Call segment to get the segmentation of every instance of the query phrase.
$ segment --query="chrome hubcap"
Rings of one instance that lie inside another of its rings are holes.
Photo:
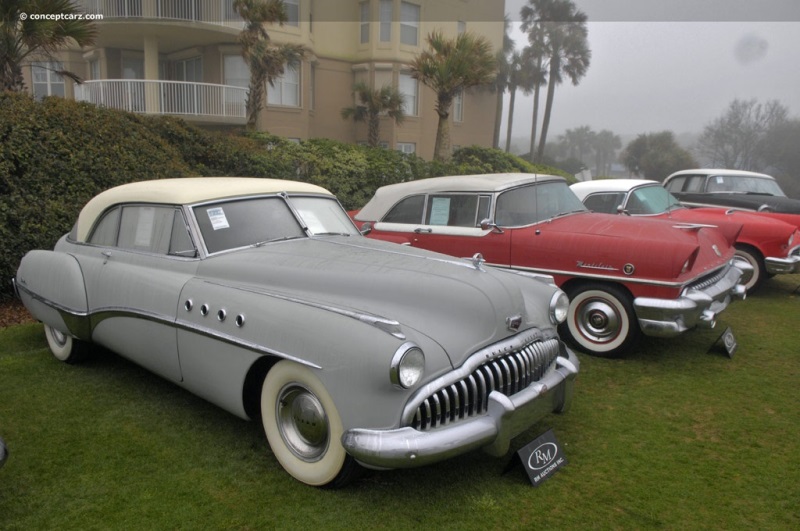
[[[62,347],[66,345],[67,339],[66,335],[54,328],[51,329],[53,338],[58,345]]]
[[[324,454],[327,449],[329,441],[329,431],[328,420],[321,402],[310,390],[298,384],[290,384],[281,390],[276,406],[276,416],[281,435],[288,448],[299,458],[308,462],[318,461]]]
[[[580,308],[577,322],[582,334],[594,341],[599,342],[609,342],[613,340],[618,336],[621,326],[620,317],[613,306],[602,300],[594,300],[586,303]]]

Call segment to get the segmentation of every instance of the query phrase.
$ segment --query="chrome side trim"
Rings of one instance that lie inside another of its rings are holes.
[[[535,268],[520,266],[509,267],[508,265],[498,264],[486,264],[499,268],[510,269],[549,275],[553,276],[557,275],[572,276],[577,276],[581,278],[587,278],[610,281],[617,281],[627,283],[631,283],[660,286],[680,289],[692,283],[695,279],[693,279],[685,283],[677,282],[660,281],[648,279],[637,279],[626,276],[597,274],[585,272],[562,270],[539,269]]]
[[[146,320],[194,333],[263,354],[287,359],[314,369],[321,369],[321,366],[290,354],[263,346],[257,343],[184,320],[176,319],[172,316],[125,307],[108,307],[97,309],[91,312],[79,312],[48,300],[32,292],[23,286],[18,287],[36,300],[53,308],[58,311],[69,328],[69,332],[79,339],[89,341],[95,327],[107,319],[123,317]]]
[[[261,290],[228,284],[219,283],[206,280],[205,283],[213,285],[266,296],[331,312],[360,321],[364,323],[375,327],[403,341],[406,337],[402,330],[399,322],[395,320],[372,314],[345,309],[317,302],[290,296],[271,291]]]

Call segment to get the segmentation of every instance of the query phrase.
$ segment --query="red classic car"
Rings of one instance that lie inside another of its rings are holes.
[[[695,207],[706,206],[734,208],[740,210],[757,212],[764,216],[775,218],[794,225],[800,228],[800,199],[787,197],[774,177],[766,174],[747,171],[726,169],[692,169],[674,172],[664,180],[663,186],[675,196],[684,206]]]
[[[659,183],[651,180],[629,179],[608,179],[576,183],[570,187],[587,208],[595,212],[636,216],[668,220],[673,222],[700,223],[720,226],[732,221],[742,225],[742,229],[735,243],[736,255],[748,262],[753,269],[753,275],[744,283],[748,291],[758,287],[764,279],[771,275],[800,272],[800,231],[794,225],[755,213],[731,209],[708,207],[690,209],[685,207]]]
[[[661,221],[590,213],[560,177],[529,174],[492,174],[435,178],[383,186],[354,218],[367,236],[462,257],[472,256],[475,263],[552,275],[571,300],[567,320],[559,330],[581,350],[604,357],[617,357],[629,352],[642,334],[668,338],[695,327],[713,327],[717,316],[735,297],[744,298],[745,288],[739,283],[746,265],[735,265],[733,243],[741,227],[732,224],[720,229],[685,224],[676,228]]]

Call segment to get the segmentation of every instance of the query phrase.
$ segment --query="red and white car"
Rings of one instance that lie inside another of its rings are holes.
[[[732,244],[742,227],[732,223],[720,229],[694,225],[671,226],[660,221],[590,213],[560,177],[529,174],[489,174],[425,179],[381,187],[363,209],[353,217],[367,236],[462,257],[472,256],[477,263],[551,275],[571,299],[567,321],[559,330],[583,351],[606,357],[617,357],[629,352],[642,334],[670,338],[695,327],[713,327],[718,314],[735,298],[744,298],[745,288],[740,283],[746,265],[736,265]]]
[[[614,214],[623,214],[637,217],[659,219],[680,223],[695,223],[719,226],[733,222],[742,225],[742,229],[735,243],[736,255],[748,262],[753,269],[753,275],[744,283],[748,291],[758,287],[768,276],[800,272],[800,231],[793,225],[776,219],[750,212],[716,207],[689,208],[682,206],[680,202],[658,182],[650,180],[632,179],[608,179],[576,183],[570,187],[587,208],[595,212]]]

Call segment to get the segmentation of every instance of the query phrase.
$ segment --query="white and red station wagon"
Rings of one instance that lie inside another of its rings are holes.
[[[559,331],[579,348],[597,356],[616,357],[628,353],[642,335],[673,337],[695,327],[714,327],[717,316],[735,298],[743,298],[746,290],[740,282],[748,265],[735,262],[733,244],[742,226],[734,223],[718,228],[694,224],[668,224],[663,221],[590,213],[561,177],[530,174],[488,174],[425,179],[381,187],[367,205],[353,216],[362,231],[370,237],[482,261],[488,265],[552,275],[571,300],[567,319]]]

